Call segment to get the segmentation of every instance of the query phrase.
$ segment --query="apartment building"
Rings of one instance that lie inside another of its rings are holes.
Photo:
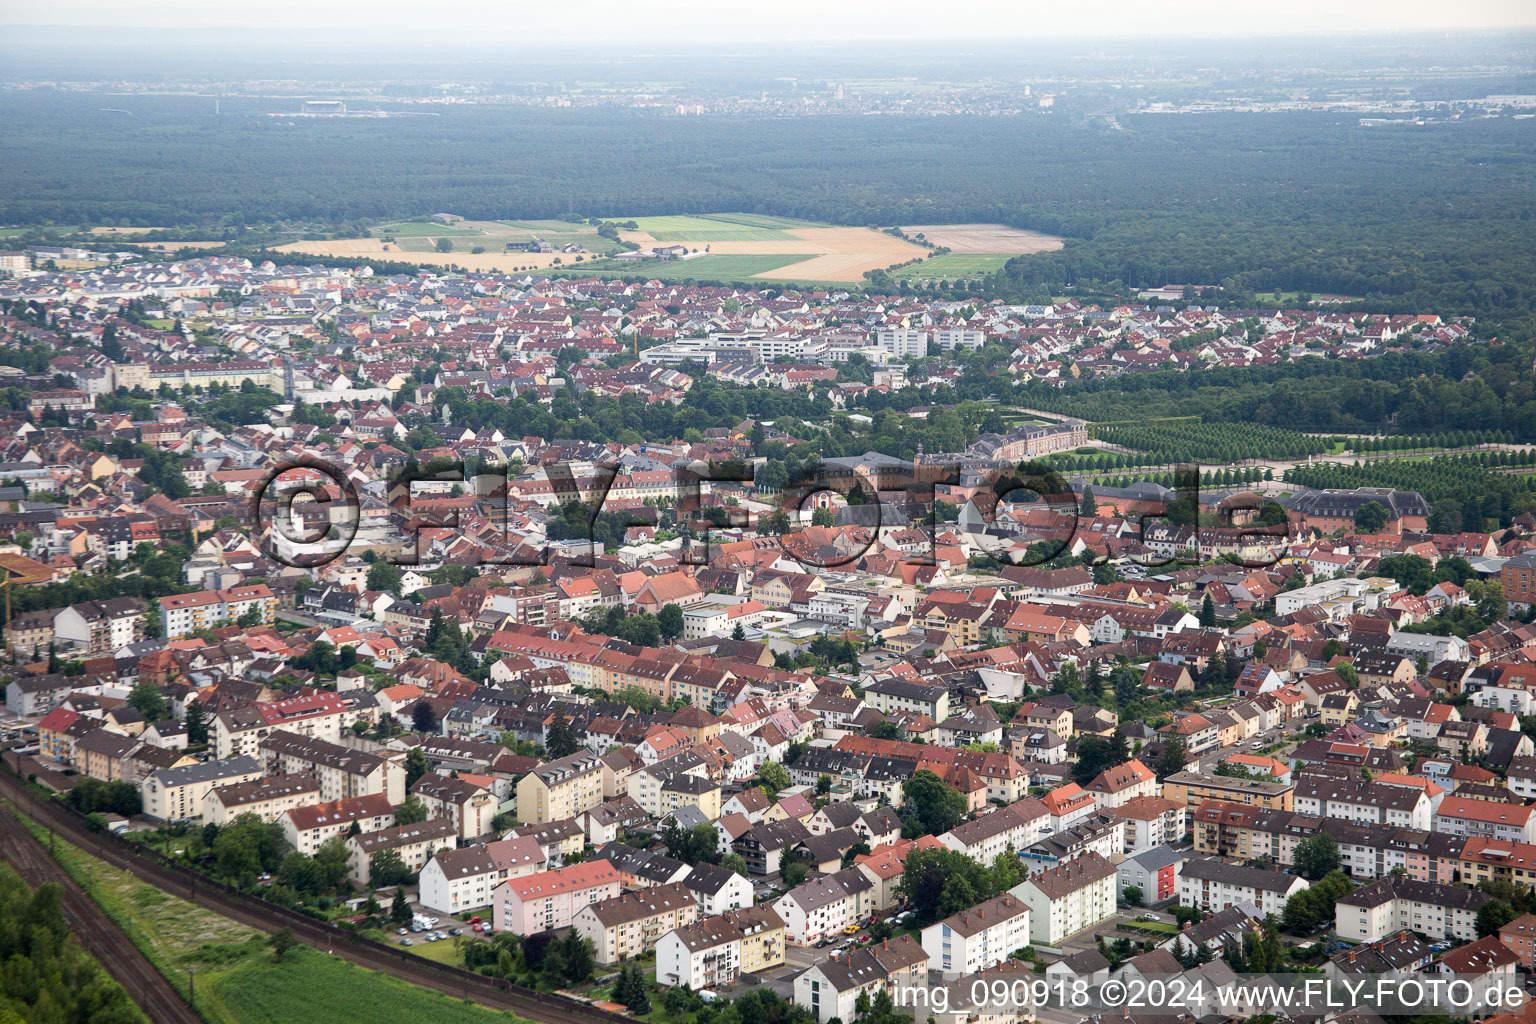
[[[1030,908],[1030,935],[1032,944],[1056,947],[1064,939],[1113,916],[1116,909],[1116,871],[1114,865],[1097,853],[1090,852],[1080,857],[1033,875],[1009,892]]]
[[[334,742],[339,740],[348,709],[341,697],[333,692],[325,691],[220,713],[214,717],[210,734],[216,756],[221,758],[244,755],[258,756],[262,740],[278,729],[303,737]]]
[[[1536,807],[1510,804],[1450,795],[1443,798],[1434,818],[1434,830],[1458,837],[1480,837],[1512,843],[1536,843]]]
[[[519,781],[516,790],[516,807],[519,818],[526,823],[541,823],[576,817],[599,806],[603,801],[603,763],[599,755],[583,751],[538,766]]]
[[[1286,901],[1291,896],[1308,888],[1310,884],[1298,875],[1234,864],[1212,857],[1196,857],[1185,862],[1181,869],[1178,882],[1179,903],[1213,913],[1246,901],[1253,903],[1265,914],[1282,915]]]
[[[160,597],[162,634],[166,640],[180,639],[196,631],[234,623],[254,609],[262,624],[270,623],[277,608],[277,597],[266,584],[248,584],[224,590],[213,590]]]
[[[572,928],[593,943],[596,962],[605,966],[642,956],[657,944],[666,933],[693,924],[699,917],[699,904],[683,883],[670,883],[636,892],[630,892],[583,907],[574,916]]]
[[[657,942],[656,976],[661,985],[687,986],[696,990],[730,984],[742,976],[785,964],[785,924],[772,907],[765,905],[744,907],[716,917],[704,917],[687,926],[670,931]]]
[[[1426,882],[1388,876],[1358,887],[1338,900],[1335,909],[1336,929],[1340,937],[1348,941],[1373,943],[1403,929],[1419,933],[1434,941],[1471,941],[1477,939],[1476,914],[1491,898],[1484,892],[1461,886]]]
[[[272,771],[291,773],[311,772],[320,784],[322,800],[333,801],[378,793],[387,796],[393,806],[405,800],[405,768],[398,761],[375,754],[342,746],[326,740],[310,738],[278,728],[259,744],[260,756]]]
[[[928,926],[922,930],[922,946],[929,959],[929,968],[942,971],[946,981],[983,971],[1009,958],[1012,953],[1030,944],[1030,907],[1008,892],[994,898]]]
[[[355,823],[362,832],[378,831],[394,824],[393,806],[381,793],[292,808],[280,818],[286,840],[299,852],[312,856],[318,848],[331,838],[347,834]]]
[[[573,923],[576,913],[588,905],[616,897],[620,892],[620,875],[607,860],[594,860],[517,878],[509,878],[495,887],[492,895],[493,917],[496,931],[511,931],[524,936],[538,932],[568,927]]]
[[[436,851],[455,848],[456,830],[452,822],[442,818],[431,818],[411,824],[396,825],[350,837],[346,842],[350,853],[350,876],[357,885],[369,885],[373,858],[381,853],[392,852],[400,858],[402,864],[410,871],[421,872]]]
[[[141,787],[144,815],[163,821],[200,820],[208,793],[217,787],[255,781],[264,775],[261,764],[251,757],[242,757],[226,760],[205,762],[155,771],[148,776]]]
[[[786,939],[792,945],[813,946],[824,939],[840,935],[847,926],[864,922],[875,914],[875,886],[865,874],[855,866],[806,881],[775,901],[774,909],[784,922]]]
[[[277,822],[287,811],[319,802],[319,785],[310,774],[278,774],[251,781],[222,786],[210,790],[203,800],[203,819],[210,823],[223,826],[243,814],[254,813],[268,823]]]
[[[815,963],[794,980],[794,1003],[810,1010],[819,1024],[828,1024],[832,1019],[853,1020],[857,1017],[857,1004],[861,995],[872,997],[881,990],[904,989],[926,984],[929,956],[909,934]]]
[[[1170,844],[1181,842],[1187,829],[1187,817],[1185,805],[1175,801],[1154,795],[1132,798],[1107,813],[1125,821],[1124,854],[1136,854]]]
[[[1185,771],[1171,774],[1164,780],[1162,796],[1183,805],[1187,813],[1192,816],[1202,802],[1208,800],[1288,811],[1293,809],[1294,785],[1248,778],[1208,775],[1192,771]]]
[[[480,776],[473,780],[463,776],[457,777],[430,772],[423,775],[412,787],[410,793],[422,801],[431,816],[446,818],[453,822],[460,838],[467,840],[481,836],[491,831],[491,823],[497,812],[498,802],[494,794],[479,782],[487,777]]]

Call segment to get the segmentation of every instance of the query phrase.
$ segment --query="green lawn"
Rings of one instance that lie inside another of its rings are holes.
[[[436,1020],[515,1024],[522,1018],[464,1002],[359,966],[301,944],[281,964],[274,962],[264,934],[143,882],[60,839],[56,841],[56,857],[132,941],[181,993],[188,992],[189,971],[195,976],[196,1009],[211,1024],[344,1024],[365,1018],[372,1024],[408,1024]],[[28,820],[28,827],[46,843],[46,831]]]
[[[1006,254],[949,253],[933,257],[913,266],[904,267],[890,273],[894,278],[950,278],[978,276],[993,273],[1001,269],[1011,257]]]

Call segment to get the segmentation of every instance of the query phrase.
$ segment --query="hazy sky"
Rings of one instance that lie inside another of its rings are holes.
[[[587,42],[604,44],[715,43],[951,39],[1020,39],[1068,36],[1187,36],[1322,35],[1536,27],[1536,4],[1529,0],[1295,0],[1284,4],[1238,0],[1090,0],[1074,3],[1003,0],[946,3],[923,0],[781,0],[747,3],[724,0],[578,0],[568,3],[525,4],[507,0],[262,0],[256,3],[185,0],[129,4],[116,0],[50,0],[46,3],[0,0],[0,25],[127,26],[142,28],[243,29],[309,32],[318,29],[346,29],[353,38],[387,33],[432,41]]]

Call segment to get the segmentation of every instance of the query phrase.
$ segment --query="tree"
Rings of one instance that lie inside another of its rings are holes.
[[[637,965],[631,965],[622,972],[630,979],[627,983],[622,1001],[632,1015],[643,1015],[650,1012],[650,1003],[646,979]]]
[[[390,921],[397,926],[403,926],[412,919],[412,912],[403,887],[396,889],[390,908]]]
[[[236,625],[243,629],[259,627],[263,624],[263,612],[259,605],[253,604],[236,619]]]
[[[1373,500],[1365,503],[1358,508],[1354,516],[1354,525],[1357,532],[1368,534],[1379,533],[1386,524],[1390,518],[1391,514],[1388,508],[1379,502]]]
[[[1188,751],[1184,740],[1179,737],[1165,735],[1154,770],[1160,782],[1164,780],[1170,775],[1183,771],[1188,763]]]
[[[562,945],[564,955],[566,980],[571,984],[578,984],[589,980],[595,965],[594,947],[590,941],[573,928],[567,935]]]
[[[268,943],[273,952],[275,960],[280,963],[284,960],[286,954],[299,944],[291,927],[285,927],[274,933],[269,938]]]
[[[923,768],[902,783],[904,802],[902,808],[903,818],[909,818],[923,830],[917,834],[939,835],[949,831],[963,820],[968,809],[965,797],[957,790],[949,786],[932,771]]]
[[[792,783],[788,770],[781,764],[771,761],[765,761],[759,769],[758,776],[766,795],[771,801],[779,791],[789,788]]]
[[[1097,504],[1091,485],[1085,485],[1082,494],[1080,510],[1081,515],[1086,518],[1091,518],[1097,515]]]
[[[1136,886],[1127,886],[1124,890],[1123,895],[1127,904],[1133,907],[1140,906],[1143,900],[1143,894],[1141,889]]]
[[[1215,612],[1213,599],[1209,593],[1206,593],[1202,599],[1201,606],[1198,618],[1200,626],[1208,628],[1215,626]]]
[[[1077,760],[1072,769],[1073,780],[1081,785],[1086,784],[1106,769],[1117,766],[1129,759],[1129,752],[1123,734],[1117,734],[1114,740],[1092,735],[1083,735],[1078,740]]]
[[[435,243],[435,248],[438,253],[448,253],[454,251],[454,243],[451,238],[443,237],[439,237]]]
[[[747,863],[741,855],[733,852],[723,855],[720,866],[745,878],[751,877]]]
[[[571,729],[569,720],[562,714],[557,713],[546,729],[545,748],[549,757],[556,759],[566,757],[577,752],[580,746]]]
[[[135,684],[126,701],[140,713],[146,722],[152,723],[167,717],[167,703],[164,697],[153,683],[145,681]]]
[[[184,724],[187,731],[189,744],[204,744],[208,742],[208,732],[206,718],[206,713],[201,700],[189,700],[186,705]]]
[[[416,875],[403,861],[399,853],[393,850],[385,850],[374,854],[370,859],[370,869],[369,882],[375,888],[384,888],[390,886],[403,886],[411,883]]]
[[[678,606],[670,603],[663,606],[656,616],[657,625],[663,637],[672,638],[677,637],[682,633],[684,623],[682,609]]]
[[[1330,834],[1321,831],[1297,844],[1294,853],[1295,869],[1306,879],[1314,882],[1339,869],[1341,860],[1338,843]]]
[[[800,860],[791,860],[781,868],[781,878],[785,886],[792,889],[804,881],[808,873],[808,868],[805,862]]]
[[[1500,899],[1491,899],[1481,907],[1476,916],[1475,923],[1477,933],[1481,938],[1497,934],[1500,928],[1520,915],[1510,904]]]
[[[746,641],[746,636],[745,629],[742,623],[738,622],[733,629],[731,638],[735,641]]]
[[[430,704],[423,698],[419,698],[412,706],[412,727],[414,731],[425,734],[434,734],[438,732],[439,722]]]
[[[423,750],[418,746],[414,746],[407,752],[404,762],[406,774],[406,785],[407,791],[424,775],[430,770],[430,765]]]
[[[401,568],[383,559],[375,562],[369,570],[366,580],[366,589],[373,591],[377,591],[398,596],[402,575]]]

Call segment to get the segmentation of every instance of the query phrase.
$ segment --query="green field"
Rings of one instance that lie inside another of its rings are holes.
[[[830,226],[823,223],[765,215],[745,213],[706,214],[706,219],[754,227],[787,229],[821,227]]]
[[[1012,257],[1006,254],[949,253],[936,256],[917,264],[892,271],[891,276],[895,278],[958,278],[978,276],[993,273],[1001,269]]]
[[[774,241],[793,240],[793,236],[775,227],[744,223],[711,215],[705,216],[676,215],[632,218],[614,218],[621,223],[632,219],[641,231],[646,232],[659,241]]]
[[[301,944],[281,963],[275,963],[264,934],[147,884],[60,839],[56,841],[56,858],[178,991],[187,993],[189,972],[195,975],[196,1010],[211,1024],[346,1024],[363,1018],[379,1024],[416,1024],[421,1021],[450,1019],[478,1024],[518,1024],[522,1018],[473,1005],[356,965]],[[46,833],[30,820],[27,826],[46,843]]]
[[[481,234],[476,229],[445,225],[434,222],[407,221],[379,226],[373,229],[376,234],[389,234],[401,239],[416,237],[471,236]]]

